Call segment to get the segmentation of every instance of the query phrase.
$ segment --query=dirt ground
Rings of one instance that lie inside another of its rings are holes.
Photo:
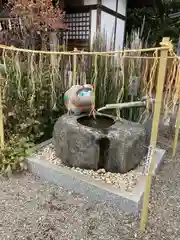
[[[139,221],[132,215],[128,215],[102,202],[91,202],[81,196],[58,187],[45,183],[28,173],[19,176],[15,176],[8,180],[0,177],[1,186],[0,191],[0,240],[18,240],[22,239],[29,240],[84,240],[114,240],[128,240],[139,239],[148,240],[146,239],[157,240],[163,239],[172,240],[176,240],[180,239],[180,157],[180,147],[177,153],[177,157],[172,161],[167,153],[165,163],[156,178],[154,186],[153,184],[151,201],[149,206],[150,212],[149,221],[146,233],[141,236],[138,230]],[[165,148],[168,143],[163,142]]]

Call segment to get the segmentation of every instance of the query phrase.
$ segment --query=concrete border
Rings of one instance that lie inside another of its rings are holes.
[[[42,179],[50,183],[58,185],[70,191],[76,192],[88,197],[89,199],[97,201],[106,201],[111,204],[114,205],[124,211],[130,213],[138,213],[141,209],[142,202],[142,198],[144,193],[145,183],[145,176],[141,176],[137,184],[132,190],[132,192],[122,191],[112,186],[112,185],[97,181],[87,176],[83,175],[79,173],[63,167],[57,166],[46,161],[48,160],[39,160],[36,156],[32,156],[27,158],[26,157],[26,161],[28,166],[28,170]],[[156,148],[156,163],[154,171],[154,175],[156,174],[160,167],[163,162],[163,158],[165,154],[165,150]],[[53,139],[51,139],[37,146],[36,149],[39,149],[51,143]],[[143,169],[138,169],[139,172]]]

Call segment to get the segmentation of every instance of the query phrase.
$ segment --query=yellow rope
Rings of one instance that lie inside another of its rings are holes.
[[[146,90],[146,95],[147,99],[150,97],[152,97],[152,93],[154,85],[154,80],[155,76],[158,63],[157,55],[157,51],[156,50],[153,54],[154,58],[154,60],[153,64],[151,68],[150,75],[147,83]],[[147,100],[146,105],[147,112],[149,112],[149,100],[148,102]]]
[[[160,47],[152,48],[140,49],[122,50],[117,51],[101,52],[87,52],[83,51],[73,52],[65,51],[67,52],[48,51],[33,50],[20,48],[17,48],[13,46],[8,46],[0,44],[0,48],[2,49],[15,51],[31,53],[48,54],[53,54],[70,55],[91,55],[108,54],[124,53],[139,52],[148,52],[162,50],[167,50],[169,49],[168,45],[167,47]]]
[[[172,64],[169,75],[168,73],[167,75],[167,79],[166,88],[164,99],[164,105],[165,115],[164,117],[166,118],[168,114],[169,109],[171,109],[173,105],[175,106],[179,97],[177,94],[177,90],[179,89],[179,82],[176,76],[177,76],[177,65],[178,63],[177,58],[174,58]],[[172,83],[174,82],[175,84]]]
[[[155,59],[153,58],[158,59],[160,59],[160,57],[148,56],[126,56],[123,58],[130,58],[133,59],[133,58],[137,59],[135,58],[140,59]],[[167,57],[167,59],[171,59],[178,58],[180,59],[180,57],[178,56],[169,56],[171,57]]]

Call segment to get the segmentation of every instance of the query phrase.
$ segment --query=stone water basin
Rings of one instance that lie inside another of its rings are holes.
[[[58,119],[54,127],[53,137],[53,141],[56,157],[60,159],[65,166],[83,169],[91,169],[93,170],[104,169],[109,172],[116,173],[126,173],[131,170],[136,168],[138,165],[147,154],[147,133],[144,125],[127,121],[123,119],[122,122],[118,121],[114,122],[114,118],[107,115],[97,115],[95,119],[85,114],[79,116],[69,115],[65,114]]]

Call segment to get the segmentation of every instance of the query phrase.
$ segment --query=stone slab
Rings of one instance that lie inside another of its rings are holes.
[[[95,180],[81,174],[77,172],[71,170],[64,167],[57,166],[46,161],[48,160],[39,160],[36,156],[32,156],[25,159],[28,165],[28,170],[42,179],[52,184],[55,184],[62,187],[67,190],[75,192],[83,195],[94,201],[105,201],[111,204],[128,213],[133,213],[137,214],[140,212],[142,204],[142,200],[144,192],[145,186],[145,176],[142,176],[139,180],[137,184],[132,190],[131,192],[123,191],[112,186],[112,185]],[[165,150],[156,148],[156,164],[154,170],[154,175],[156,174],[160,167],[163,162],[163,158],[165,154]],[[50,143],[51,139],[37,147],[39,149]],[[140,167],[137,171],[141,171]]]

